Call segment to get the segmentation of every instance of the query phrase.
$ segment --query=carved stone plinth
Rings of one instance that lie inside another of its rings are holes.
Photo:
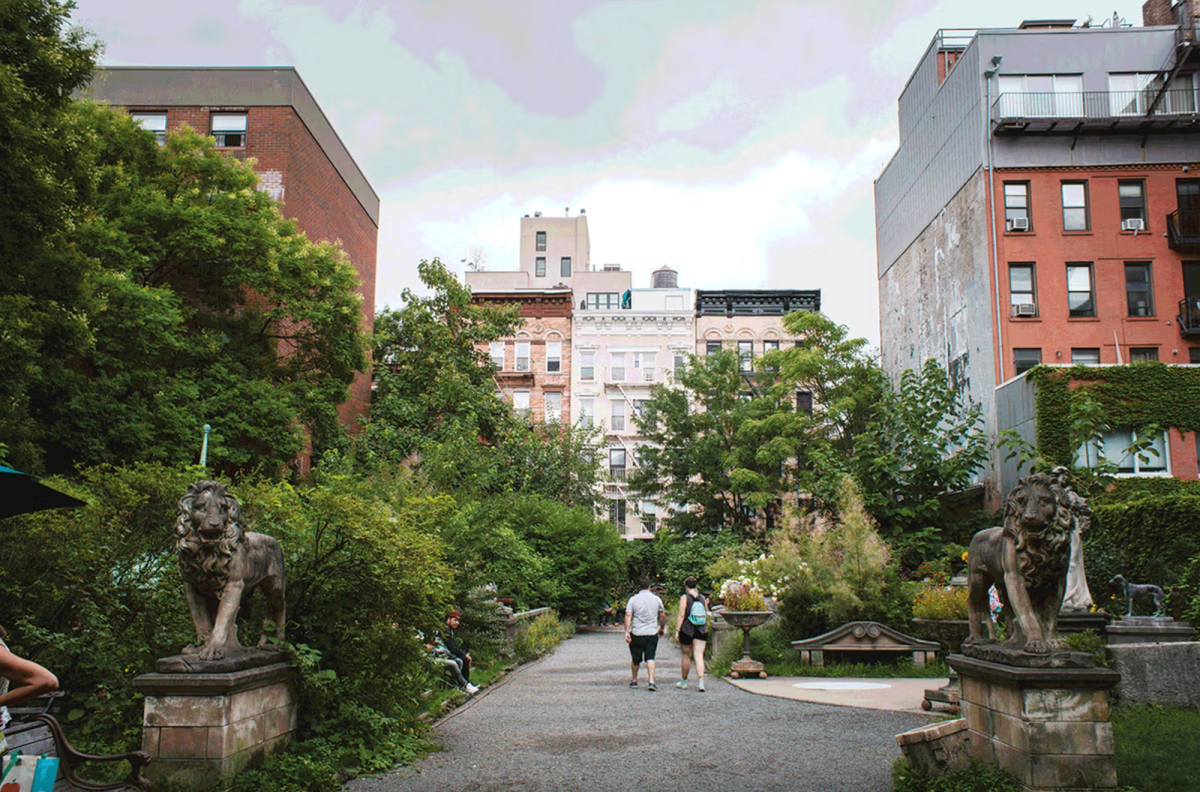
[[[153,759],[145,774],[154,781],[164,780],[188,789],[205,790],[219,785],[253,762],[286,746],[296,729],[298,706],[296,687],[297,672],[286,663],[280,662],[227,673],[149,673],[133,679],[134,688],[144,694],[144,749]]]
[[[1186,621],[1177,621],[1169,617],[1135,616],[1121,618],[1110,624],[1106,630],[1109,645],[1144,643],[1191,642],[1196,631]]]
[[[1109,692],[1120,676],[1110,669],[1049,667],[1045,668],[1018,667],[952,654],[948,663],[960,674],[960,708],[967,725],[972,755],[979,760],[997,765],[1015,775],[1024,790],[1071,790],[1075,792],[1117,789],[1110,711]]]
[[[1112,615],[1104,611],[1091,612],[1087,611],[1070,611],[1064,610],[1059,613],[1057,624],[1057,631],[1060,635],[1083,632],[1090,629],[1098,634],[1103,634],[1112,620]]]

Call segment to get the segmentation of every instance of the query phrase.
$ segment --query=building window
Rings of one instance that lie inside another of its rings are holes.
[[[546,277],[546,257],[537,257],[535,260],[535,277]]]
[[[622,499],[610,501],[610,523],[623,531],[626,523],[626,501]]]
[[[530,342],[524,341],[518,341],[516,345],[515,371],[520,372],[531,372],[530,353]]]
[[[812,392],[806,389],[800,389],[796,391],[796,411],[810,415],[812,414],[813,406]]]
[[[518,391],[513,393],[513,409],[516,414],[522,416],[528,416],[530,404],[530,393],[527,391]]]
[[[739,369],[740,373],[752,373],[754,369],[753,358],[754,358],[753,349],[753,341],[738,341]]]
[[[613,479],[622,480],[626,479],[626,460],[627,454],[625,448],[610,448],[609,451],[610,474]]]
[[[1034,317],[1038,315],[1037,308],[1035,281],[1035,270],[1033,264],[1009,264],[1010,316],[1017,317]]]
[[[1200,364],[1200,347],[1189,347],[1189,364]],[[1200,433],[1198,433],[1198,437],[1200,437]]]
[[[656,529],[656,507],[653,501],[641,501],[640,514],[643,530],[647,533],[654,533]]]
[[[1165,435],[1161,433],[1154,437],[1142,453],[1133,453],[1130,448],[1139,437],[1135,431],[1124,429],[1104,433],[1102,439],[1082,444],[1075,452],[1075,465],[1095,469],[1101,460],[1106,460],[1115,464],[1119,475],[1153,475],[1167,472],[1167,445]]]
[[[546,344],[546,373],[557,373],[561,372],[562,344],[560,341],[548,341]]]
[[[1092,317],[1096,315],[1094,304],[1092,266],[1089,262],[1088,263],[1068,264],[1066,268],[1067,274],[1068,299],[1069,317]]]
[[[1100,361],[1100,352],[1099,348],[1072,348],[1071,353],[1071,363],[1074,365],[1099,365]]]
[[[656,379],[657,357],[656,353],[650,352],[639,352],[633,354],[633,361],[634,369],[641,369],[641,381],[646,382],[654,382]]]
[[[1145,230],[1147,226],[1147,215],[1145,201],[1145,191],[1144,180],[1119,180],[1118,185],[1118,192],[1122,230]]]
[[[619,382],[625,381],[626,377],[626,353],[615,353],[611,355],[610,377],[610,381]]]
[[[764,357],[770,353],[780,351],[780,340],[764,340],[763,345],[763,351]],[[768,366],[766,370],[773,373],[779,371],[779,367],[776,363],[772,365]]]
[[[1063,214],[1063,231],[1085,231],[1090,230],[1090,222],[1087,201],[1087,182],[1062,182],[1061,186]]]
[[[1125,267],[1125,278],[1127,298],[1128,315],[1132,317],[1150,317],[1154,315],[1151,275],[1151,266],[1149,262],[1126,262]]]
[[[687,362],[687,354],[680,352],[675,352],[673,355],[673,369],[675,376],[678,376],[685,371]]]
[[[506,345],[504,341],[489,342],[489,356],[492,362],[498,370],[503,371],[505,362],[505,351]]]
[[[150,113],[132,112],[129,116],[144,129],[153,133],[159,146],[164,146],[166,141],[167,119],[167,113]]]
[[[1148,113],[1164,82],[1162,74],[1157,73],[1109,74],[1110,111],[1117,116],[1140,116]],[[1193,75],[1186,74],[1175,77],[1155,109],[1155,115],[1190,114],[1196,112],[1196,102]]]
[[[1083,98],[1082,75],[1001,75],[998,79],[1000,113],[1002,117],[1011,118],[1044,117],[1057,118],[1083,117]]]
[[[246,144],[247,118],[246,114],[212,114],[211,119],[211,131],[217,147],[244,147]]]
[[[617,310],[620,306],[620,297],[619,293],[587,293],[587,308],[590,310]]]
[[[1129,350],[1129,361],[1133,363],[1159,360],[1158,347],[1131,347]]]
[[[594,425],[594,399],[578,399],[579,411],[579,425],[585,428],[592,428]]]
[[[710,356],[721,352],[723,347],[722,341],[717,340],[706,341],[706,355]]]
[[[562,407],[562,393],[555,391],[549,391],[544,393],[545,407],[545,421],[549,423],[555,423],[559,421],[561,417]]]
[[[560,267],[560,277],[571,277],[571,257],[562,257]]]
[[[624,431],[626,427],[626,402],[621,400],[613,400],[610,405],[611,431]]]
[[[1038,365],[1041,363],[1041,348],[1013,348],[1014,362],[1014,376],[1018,376]]]
[[[542,252],[546,251],[546,231],[536,231],[536,252]]]
[[[580,379],[583,381],[594,381],[595,377],[595,352],[580,352]]]
[[[1029,202],[1029,182],[1004,182],[1004,197],[1006,230],[1023,232],[1032,230],[1031,216]]]

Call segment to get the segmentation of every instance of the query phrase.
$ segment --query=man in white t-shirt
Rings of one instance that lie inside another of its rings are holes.
[[[658,638],[665,632],[666,616],[664,605],[659,597],[650,592],[650,580],[644,577],[639,582],[640,591],[627,602],[625,620],[625,638],[630,649],[632,678],[629,686],[635,689],[638,685],[638,676],[641,663],[645,661],[648,671],[648,690],[656,692],[655,675],[655,661]]]

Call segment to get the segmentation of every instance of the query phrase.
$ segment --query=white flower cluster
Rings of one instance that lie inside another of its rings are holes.
[[[727,587],[735,582],[750,589],[756,589],[773,598],[778,598],[794,579],[793,575],[787,573],[780,564],[774,563],[774,556],[763,553],[756,559],[748,561],[744,559],[738,561],[739,577],[728,580],[723,584],[721,592],[723,596],[727,593]],[[807,564],[800,561],[798,571],[802,572],[807,569]]]

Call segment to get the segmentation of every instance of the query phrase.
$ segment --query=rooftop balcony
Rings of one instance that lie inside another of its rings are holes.
[[[1157,87],[1138,91],[1032,92],[1005,92],[992,103],[991,113],[994,135],[1150,134],[1176,133],[1200,127],[1200,117],[1197,113],[1197,92],[1192,88],[1183,88],[1160,91]]]
[[[1167,234],[1169,247],[1178,252],[1188,254],[1200,254],[1200,209],[1180,209],[1167,215]]]

